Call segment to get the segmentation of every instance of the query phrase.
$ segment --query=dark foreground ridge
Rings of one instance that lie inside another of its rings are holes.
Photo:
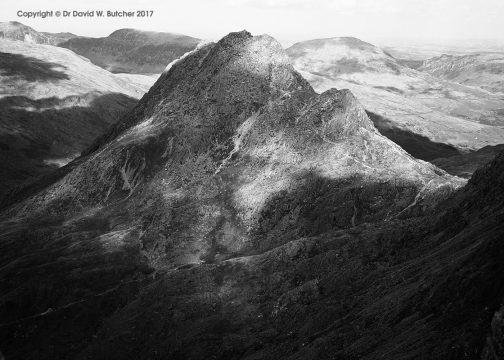
[[[415,159],[379,133],[351,91],[332,89],[318,95],[294,69],[279,43],[267,35],[254,37],[244,30],[194,50],[166,71],[132,111],[91,146],[66,174],[33,196],[10,207],[1,214],[0,325],[0,348],[8,359],[380,359],[499,359],[502,355],[502,301],[504,297],[503,198],[503,153],[473,176],[467,184],[428,163]]]

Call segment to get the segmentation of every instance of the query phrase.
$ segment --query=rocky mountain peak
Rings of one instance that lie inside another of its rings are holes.
[[[243,31],[230,33],[219,41],[217,43],[212,50],[212,55],[218,53],[224,59],[234,57],[240,57],[250,62],[241,65],[246,72],[248,68],[251,73],[257,73],[258,68],[263,68],[283,66],[287,67],[291,71],[293,70],[290,60],[280,43],[275,39],[268,35],[252,36],[248,31],[244,30]]]
[[[313,104],[308,111],[309,116],[320,120],[324,125],[326,132],[331,139],[335,140],[341,137],[355,134],[362,128],[374,132],[376,131],[374,126],[368,117],[363,107],[348,88],[343,90],[330,89],[321,94]]]
[[[294,71],[289,58],[279,42],[267,35],[253,36],[248,32],[244,30],[239,32],[230,33],[214,45],[209,55],[209,59],[207,65],[214,66],[222,65],[225,68],[218,72],[240,72],[241,75],[263,78],[273,82],[272,86],[279,87],[285,87],[285,79],[281,77],[280,72],[291,73]]]
[[[270,101],[295,92],[307,97],[316,94],[309,84],[293,68],[287,55],[279,43],[271,37],[266,35],[253,37],[250,33],[243,31],[230,34],[216,43],[208,44],[189,53],[180,60],[174,63],[167,72],[163,74],[131,114],[85,152],[87,154],[97,149],[114,138],[127,129],[148,119],[156,124],[172,124],[173,117],[191,114],[194,127],[209,129],[219,138],[225,138],[247,117]],[[188,123],[184,123],[184,128],[188,127]]]
[[[221,46],[222,48],[231,47],[235,45],[243,42],[253,37],[251,33],[246,30],[241,30],[243,31],[232,32],[225,36],[217,42],[218,46]]]

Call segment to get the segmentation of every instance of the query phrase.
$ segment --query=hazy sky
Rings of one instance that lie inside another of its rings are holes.
[[[217,39],[231,31],[246,29],[255,34],[267,33],[284,42],[339,36],[355,36],[363,39],[396,38],[425,40],[446,39],[499,39],[504,41],[504,0],[310,0],[179,0],[175,1],[129,0],[83,1],[63,0],[44,1],[36,0],[3,1],[0,5],[0,21],[20,21],[40,31],[69,31],[79,35],[106,36],[115,29],[127,27],[140,29],[181,33],[207,39]],[[71,18],[29,19],[17,17],[16,11],[59,10],[154,10],[153,18],[90,18]]]

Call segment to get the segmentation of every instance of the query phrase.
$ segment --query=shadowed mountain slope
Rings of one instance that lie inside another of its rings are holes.
[[[136,103],[137,99],[149,88],[148,82],[141,83],[118,77],[92,64],[87,60],[68,50],[52,46],[16,41],[0,40],[0,198],[25,181],[65,164],[80,154],[90,143]],[[147,78],[149,82],[153,82],[153,78]]]
[[[438,158],[431,161],[435,165],[453,175],[465,178],[470,178],[473,173],[480,167],[490,162],[500,152],[504,151],[504,144],[484,147],[474,152],[442,158]]]
[[[143,31],[132,29],[120,29],[103,38],[90,38],[84,37],[74,38],[58,45],[67,48],[89,59],[95,64],[114,73],[131,73],[142,74],[161,73],[169,63],[196,47],[200,40],[188,36],[175,34]]]
[[[467,358],[496,347],[490,324],[504,294],[500,240],[504,229],[498,219],[502,209],[500,158],[475,175],[469,185],[428,163],[413,158],[393,142],[381,135],[351,91],[331,89],[318,95],[293,67],[279,43],[267,35],[253,37],[244,30],[197,49],[166,70],[138,105],[75,161],[68,173],[39,193],[6,209],[1,215],[0,285],[5,292],[0,296],[0,347],[8,358],[137,359],[336,359],[415,359]]]

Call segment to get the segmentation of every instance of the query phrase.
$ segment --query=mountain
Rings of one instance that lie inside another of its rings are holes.
[[[331,87],[350,89],[363,104],[377,128],[385,135],[396,142],[414,156],[424,160],[430,160],[476,150],[488,145],[496,145],[502,142],[504,116],[502,112],[502,98],[479,88],[466,86],[431,76],[402,65],[393,57],[379,48],[354,38],[332,38],[307,41],[295,44],[286,50],[293,61],[294,66],[320,93]]]
[[[33,43],[51,45],[57,45],[70,39],[78,37],[77,35],[68,32],[58,33],[38,32],[32,28],[16,21],[9,22],[0,22],[0,39],[4,39],[22,41]]]
[[[135,105],[138,99],[147,91],[154,79],[149,77],[141,82],[135,82],[118,77],[94,65],[87,60],[66,49],[52,46],[18,41],[0,40],[0,133],[0,198],[19,186],[25,181],[47,173],[67,163],[74,158],[121,116]]]
[[[480,54],[474,54],[459,56],[444,55],[426,60],[418,70],[426,72],[436,77],[448,80],[470,86],[475,86],[504,97],[504,53],[482,53]],[[504,116],[504,107],[500,111]]]
[[[67,48],[89,59],[95,64],[114,73],[135,73],[140,74],[161,73],[169,63],[178,58],[187,52],[193,50],[200,41],[199,39],[177,34],[143,31],[132,29],[120,29],[103,38],[93,38],[85,37],[73,38],[58,45]]]
[[[0,346],[7,359],[394,359],[500,359],[502,352],[501,330],[504,293],[504,269],[502,239],[504,232],[504,152],[474,174],[468,183],[412,156],[378,132],[362,105],[349,90],[328,89],[319,95],[295,69],[279,43],[268,35],[254,36],[244,30],[199,47],[170,66],[135,107],[68,166],[72,167],[41,191],[4,209],[0,216]]]
[[[435,213],[439,203],[465,183],[427,163],[415,159],[378,132],[351,91],[331,89],[318,95],[294,69],[280,44],[268,36],[253,37],[245,31],[228,35],[218,42],[202,46],[172,65],[133,109],[85,151],[68,172],[42,191],[4,210],[2,214],[0,285],[4,290],[0,300],[0,346],[8,358],[189,358],[265,356],[276,359],[304,351],[301,342],[312,343],[331,323],[350,311],[350,299],[360,300],[360,291],[353,295],[353,287],[367,283],[367,273],[399,264],[415,254],[394,248],[403,242],[419,248],[428,222],[421,218]],[[344,322],[344,336],[359,336],[352,321]],[[393,338],[383,333],[382,342]],[[386,291],[371,286],[368,291]]]

